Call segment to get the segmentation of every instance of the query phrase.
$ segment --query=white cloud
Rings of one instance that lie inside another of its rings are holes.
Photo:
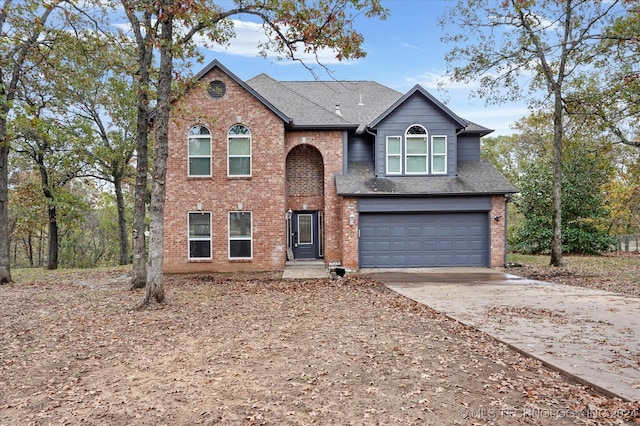
[[[258,46],[261,43],[266,43],[268,39],[263,30],[262,24],[243,20],[232,20],[236,36],[230,41],[228,46],[222,46],[218,45],[210,46],[206,46],[204,37],[198,37],[194,40],[196,44],[210,51],[226,53],[227,54],[253,58],[258,57],[260,52]],[[321,49],[316,53],[318,55],[302,53],[302,46],[300,46],[297,55],[303,61],[311,63],[316,61],[316,57],[319,62],[324,64],[345,63],[349,63],[346,61],[339,62],[336,58],[336,52],[329,49]],[[277,58],[278,54],[275,52],[267,52],[268,58]],[[285,63],[290,63],[290,61],[286,61]]]
[[[421,50],[419,46],[414,45],[406,43],[402,43],[403,47],[405,47],[410,49]]]
[[[453,90],[466,90],[467,92],[477,87],[477,83],[466,83],[456,82],[446,76],[444,71],[433,70],[435,71],[427,71],[417,76],[410,76],[405,78],[405,82],[411,85],[418,84],[428,90],[440,89]]]

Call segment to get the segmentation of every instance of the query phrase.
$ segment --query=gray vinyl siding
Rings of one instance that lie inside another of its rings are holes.
[[[377,213],[382,212],[386,213],[399,212],[450,212],[454,211],[461,212],[487,212],[491,210],[491,196],[466,196],[462,197],[446,196],[441,197],[376,197],[358,198],[358,213]]]
[[[348,162],[362,162],[373,163],[374,159],[373,150],[374,144],[374,140],[373,136],[366,134],[359,134],[355,135],[350,135],[348,145]]]
[[[447,175],[452,176],[456,174],[457,170],[456,130],[454,122],[430,101],[420,95],[416,94],[387,116],[376,128],[377,133],[376,148],[376,166],[375,171],[377,176],[386,176],[386,140],[388,136],[403,136],[408,127],[414,124],[420,124],[427,130],[429,139],[429,164],[431,159],[431,136],[447,136]]]
[[[458,161],[480,161],[480,137],[476,135],[459,135],[457,141],[457,153]]]

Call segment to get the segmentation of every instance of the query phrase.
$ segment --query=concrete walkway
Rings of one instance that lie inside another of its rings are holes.
[[[389,288],[407,297],[431,307],[462,323],[485,332],[517,350],[527,354],[587,385],[606,394],[630,401],[640,401],[640,299],[636,297],[577,287],[525,279],[489,269],[467,269],[363,270],[361,274],[385,282]]]
[[[299,261],[287,262],[285,269],[282,275],[282,279],[306,279],[329,278],[329,271],[323,261],[308,260],[310,261]]]

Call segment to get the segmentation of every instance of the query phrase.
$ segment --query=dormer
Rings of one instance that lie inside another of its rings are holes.
[[[416,85],[369,125],[370,129],[376,133],[375,154],[375,171],[377,176],[451,176],[457,173],[457,134],[467,126],[466,122],[456,115],[419,85]]]

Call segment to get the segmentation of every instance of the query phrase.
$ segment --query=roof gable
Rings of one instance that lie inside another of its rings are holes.
[[[268,100],[223,65],[216,59],[215,59],[202,69],[195,77],[196,80],[202,80],[208,73],[217,68],[248,92],[286,123],[290,124],[293,120]]]
[[[369,122],[369,127],[374,128],[378,125],[393,112],[404,104],[409,99],[415,96],[421,96],[425,98],[439,109],[457,125],[459,129],[463,129],[467,127],[468,123],[464,120],[456,115],[447,107],[430,94],[430,93],[419,85],[415,85],[413,88],[399,99],[385,111],[370,123]]]

